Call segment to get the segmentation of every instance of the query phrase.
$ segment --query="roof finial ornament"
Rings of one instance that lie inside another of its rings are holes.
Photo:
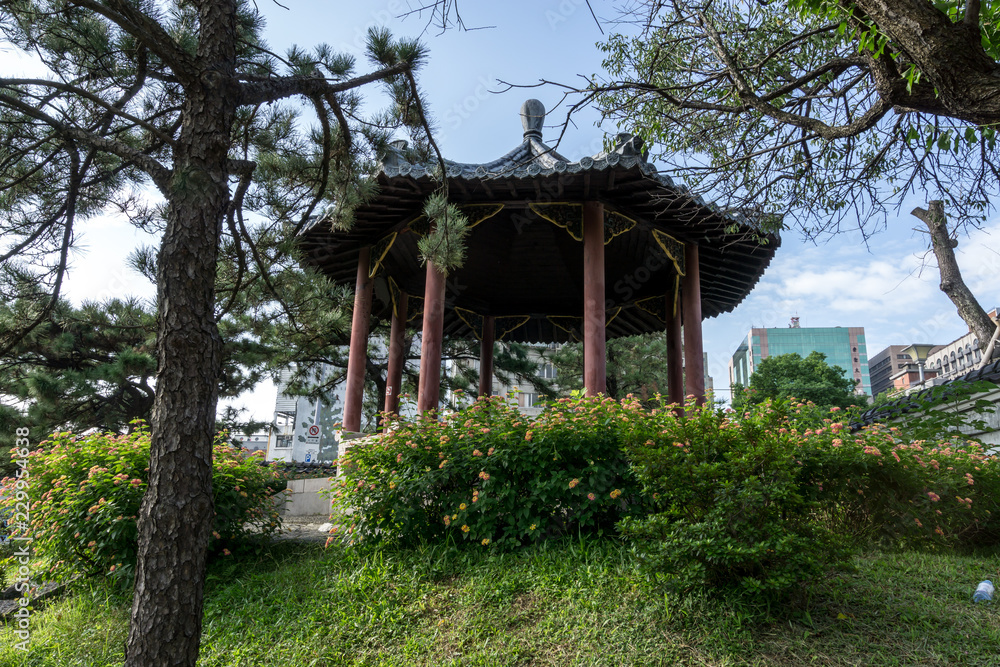
[[[520,113],[525,139],[533,138],[538,141],[542,141],[542,128],[546,112],[543,103],[536,99],[528,99],[522,105]]]

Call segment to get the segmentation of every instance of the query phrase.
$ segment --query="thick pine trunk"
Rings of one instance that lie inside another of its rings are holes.
[[[955,305],[960,316],[969,326],[978,338],[981,349],[985,350],[995,330],[995,325],[964,282],[953,249],[958,243],[950,237],[942,202],[937,200],[929,202],[928,209],[915,208],[911,213],[924,222],[929,231],[932,243],[932,248],[938,263],[941,281],[940,288]]]
[[[181,131],[175,148],[174,167],[167,202],[167,224],[158,258],[157,377],[153,414],[149,485],[139,515],[139,551],[126,661],[128,667],[156,665],[195,667],[201,632],[204,579],[208,545],[214,518],[212,491],[212,447],[221,363],[221,341],[214,316],[216,263],[221,222],[230,202],[226,162],[234,113],[235,33],[235,0],[213,0],[202,5],[200,17],[199,73],[188,73]]]

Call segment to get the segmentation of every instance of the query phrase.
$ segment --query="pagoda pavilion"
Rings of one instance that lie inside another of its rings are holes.
[[[491,393],[494,342],[501,340],[540,343],[583,341],[585,393],[595,395],[605,392],[607,338],[663,331],[667,342],[669,400],[681,403],[688,394],[705,400],[701,321],[735,309],[756,284],[780,244],[777,235],[762,232],[749,220],[723,212],[662,175],[647,160],[639,139],[620,133],[612,150],[572,162],[542,142],[543,104],[529,99],[522,107],[523,142],[501,158],[477,165],[445,161],[449,198],[469,219],[465,265],[446,276],[421,256],[416,243],[431,227],[423,212],[425,199],[440,188],[436,164],[411,163],[403,158],[399,142],[383,160],[376,178],[378,194],[355,210],[350,231],[333,231],[328,221],[318,220],[299,239],[306,260],[337,282],[355,281],[355,294],[343,422],[345,431],[359,431],[370,318],[374,310],[391,318],[385,411],[397,411],[403,367],[406,322],[420,322],[421,352],[417,406],[421,413],[439,407],[442,337],[474,338],[481,342],[479,395]]]

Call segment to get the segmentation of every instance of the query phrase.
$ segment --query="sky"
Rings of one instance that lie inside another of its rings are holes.
[[[593,1],[600,28],[583,0],[507,0],[501,3],[459,2],[467,31],[426,29],[426,16],[399,17],[417,6],[420,0],[352,3],[284,0],[285,9],[270,0],[257,0],[267,22],[264,34],[272,50],[282,52],[295,43],[306,48],[321,43],[358,55],[358,73],[370,71],[362,50],[368,28],[386,26],[397,36],[420,37],[429,50],[429,60],[418,78],[437,128],[436,137],[445,158],[463,162],[487,162],[506,153],[523,140],[518,111],[525,98],[538,98],[551,113],[547,124],[555,126],[566,116],[559,89],[552,86],[508,89],[501,82],[530,86],[544,80],[581,84],[579,76],[600,73],[602,55],[595,44],[615,29],[609,4]],[[728,361],[751,327],[784,327],[796,315],[802,327],[863,326],[871,356],[891,344],[948,343],[968,330],[938,286],[937,268],[919,223],[908,211],[927,204],[918,192],[866,246],[857,235],[843,234],[818,245],[806,242],[797,232],[786,232],[775,258],[755,289],[735,311],[704,322],[704,343],[718,395],[728,399]],[[157,243],[121,219],[107,217],[88,221],[81,238],[80,248],[72,257],[66,293],[73,302],[128,295],[151,298],[155,292],[147,280],[127,268],[126,257],[138,243]],[[956,252],[967,282],[987,310],[1000,304],[996,276],[1000,274],[1000,218],[995,218],[968,237],[961,237]],[[598,152],[611,126],[597,126],[598,115],[589,111],[576,117],[557,150],[572,161]],[[271,420],[276,391],[269,381],[232,403],[249,408],[256,419]],[[0,72],[31,73],[33,64],[0,52]],[[547,126],[544,139],[553,144],[559,129]]]

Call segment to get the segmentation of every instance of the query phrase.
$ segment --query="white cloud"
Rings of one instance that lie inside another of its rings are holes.
[[[705,323],[705,337],[711,372],[719,389],[728,385],[728,360],[752,327],[786,327],[793,316],[798,316],[802,327],[864,326],[869,357],[891,344],[918,342],[947,343],[968,331],[949,299],[940,290],[938,269],[933,255],[927,252],[927,235],[896,232],[873,238],[870,250],[840,237],[822,246],[804,246],[788,238],[760,282],[742,305],[733,312]],[[957,257],[966,282],[986,309],[1000,305],[997,278],[1000,274],[1000,218],[967,236],[960,236]]]

